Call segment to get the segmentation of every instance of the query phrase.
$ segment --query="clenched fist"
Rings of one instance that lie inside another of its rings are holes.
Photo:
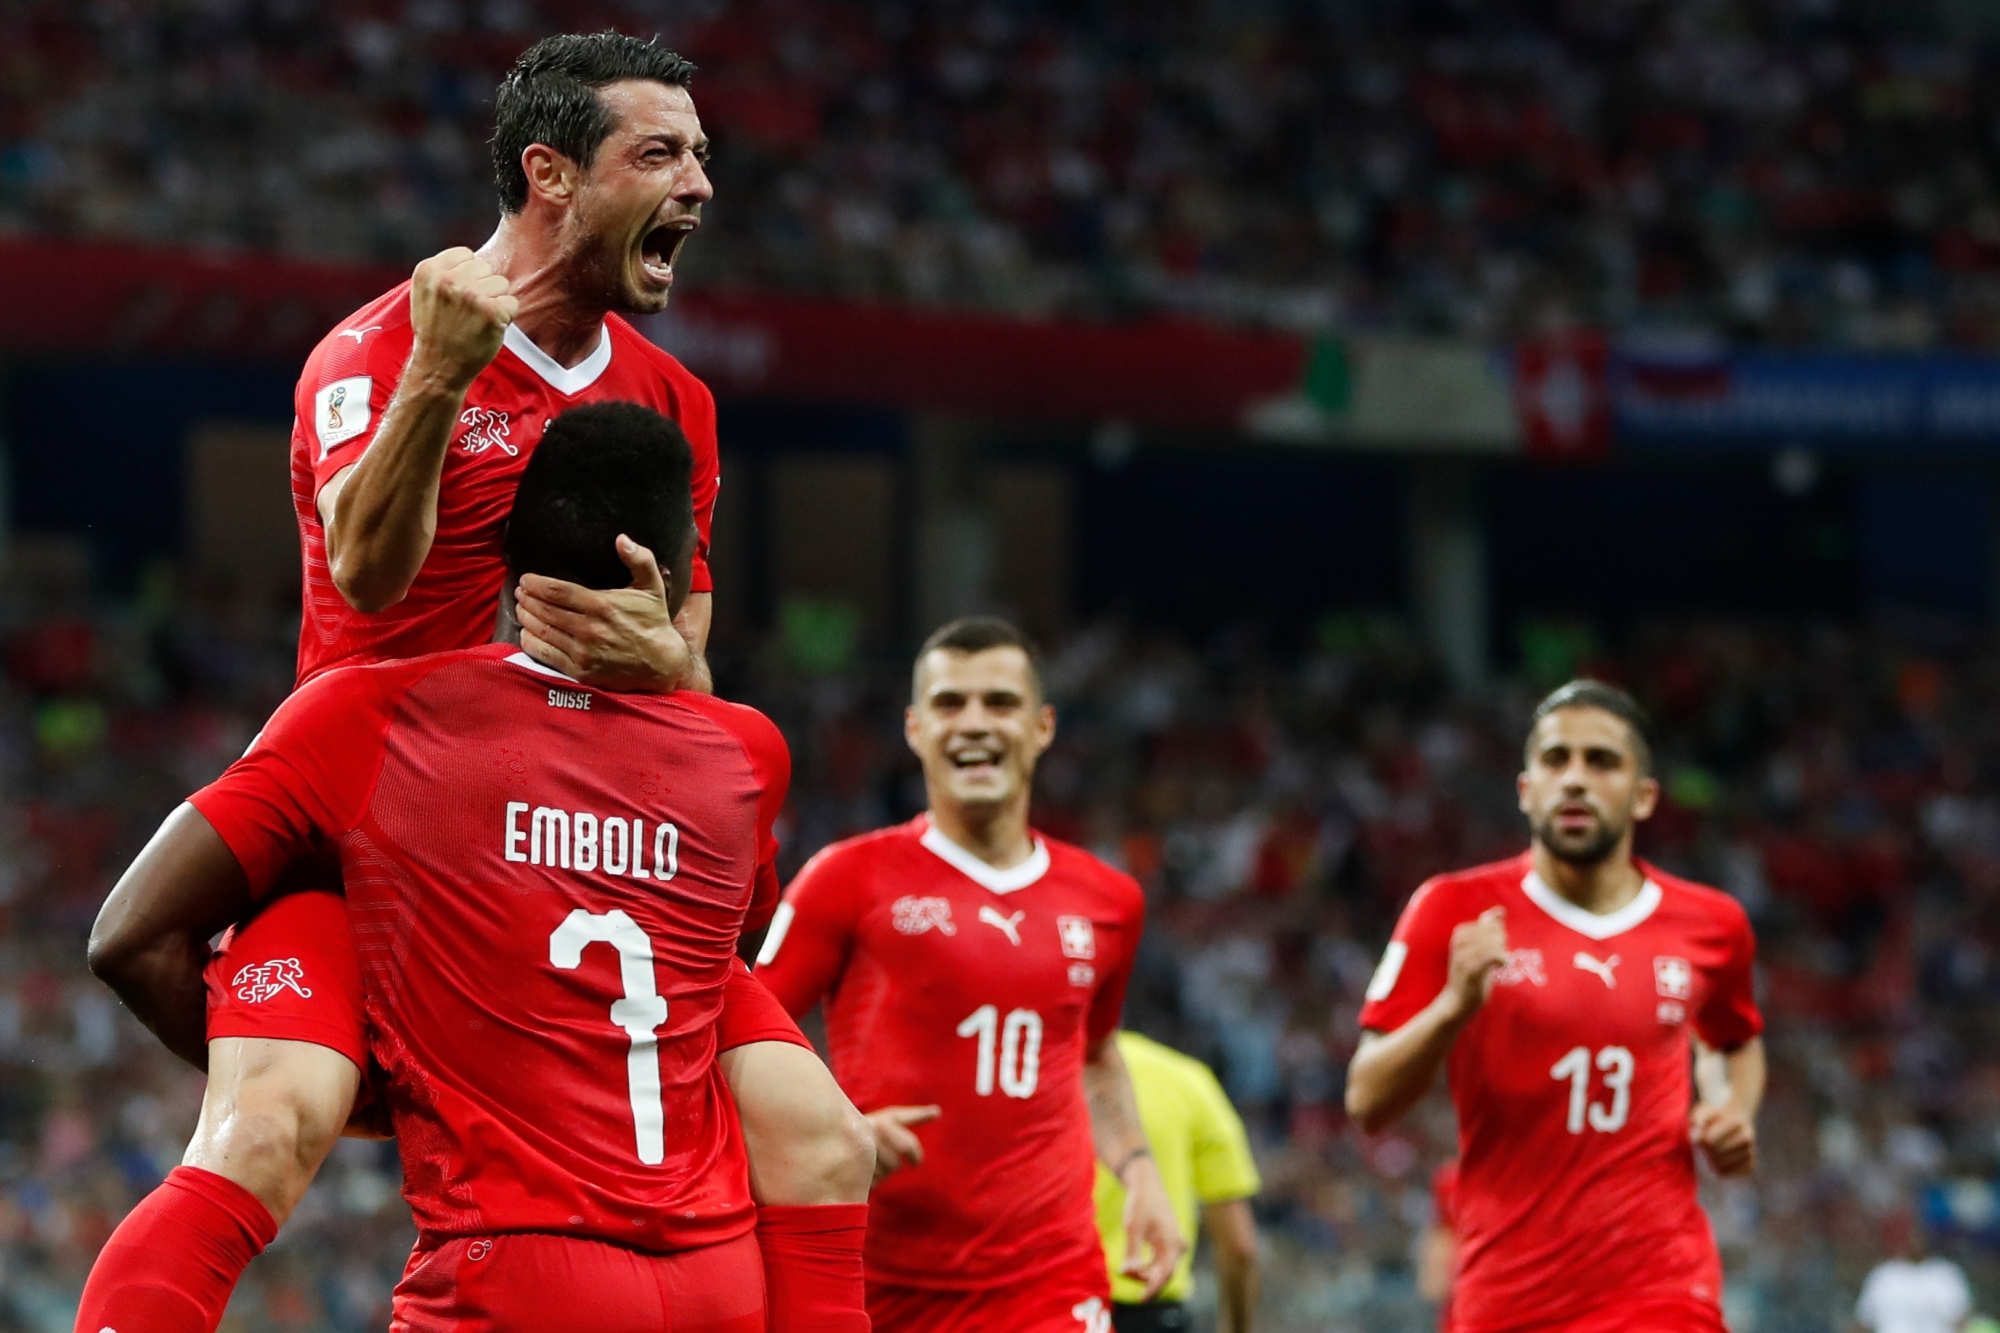
[[[1754,1124],[1734,1107],[1700,1103],[1692,1109],[1690,1117],[1690,1137],[1703,1152],[1718,1175],[1724,1177],[1744,1176],[1754,1172],[1756,1161],[1756,1137]]]
[[[1490,994],[1497,974],[1507,961],[1507,940],[1504,908],[1495,906],[1486,910],[1476,920],[1459,924],[1452,932],[1446,993],[1453,996],[1461,1016],[1467,1018],[1478,1011]]]
[[[510,280],[467,247],[453,247],[420,263],[414,271],[411,293],[411,312],[415,346],[411,357],[459,388],[469,384],[497,355],[506,329],[518,312],[518,299],[512,294]]]

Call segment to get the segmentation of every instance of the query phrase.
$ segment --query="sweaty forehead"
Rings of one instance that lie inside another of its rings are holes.
[[[1006,689],[1030,697],[1036,693],[1027,655],[1017,647],[1001,646],[970,653],[941,649],[933,649],[918,663],[917,688],[920,699],[942,692],[973,694]]]
[[[649,80],[631,79],[612,83],[599,90],[600,100],[614,115],[616,122],[614,133],[642,136],[670,133],[695,142],[703,136],[690,92],[686,87],[664,84]]]
[[[1633,735],[1630,727],[1623,719],[1601,708],[1580,705],[1575,707],[1557,708],[1539,721],[1529,739],[1528,753],[1538,753],[1555,746],[1574,748],[1612,748],[1628,755],[1634,752]]]

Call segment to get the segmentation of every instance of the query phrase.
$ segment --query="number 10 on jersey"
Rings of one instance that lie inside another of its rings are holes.
[[[1025,1009],[1010,1010],[1002,1024],[996,1005],[988,1004],[980,1006],[955,1029],[959,1037],[978,1039],[975,1091],[979,1096],[992,1096],[996,1082],[1003,1094],[1020,1100],[1032,1096],[1038,1084],[1043,1023],[1037,1011]]]

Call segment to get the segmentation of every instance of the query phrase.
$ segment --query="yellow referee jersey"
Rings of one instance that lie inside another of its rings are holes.
[[[1143,1126],[1189,1248],[1159,1300],[1184,1300],[1190,1291],[1192,1259],[1201,1206],[1256,1195],[1261,1185],[1243,1125],[1212,1071],[1199,1061],[1133,1032],[1121,1031],[1115,1037],[1133,1083]],[[1098,1164],[1095,1194],[1099,1229],[1112,1277],[1114,1301],[1137,1302],[1143,1294],[1143,1284],[1118,1274],[1127,1253],[1123,1217],[1125,1191],[1102,1163]]]

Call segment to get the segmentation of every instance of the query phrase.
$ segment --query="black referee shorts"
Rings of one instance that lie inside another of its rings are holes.
[[[1157,1301],[1143,1304],[1113,1303],[1113,1326],[1117,1333],[1184,1333],[1192,1326],[1184,1303],[1176,1301]]]

